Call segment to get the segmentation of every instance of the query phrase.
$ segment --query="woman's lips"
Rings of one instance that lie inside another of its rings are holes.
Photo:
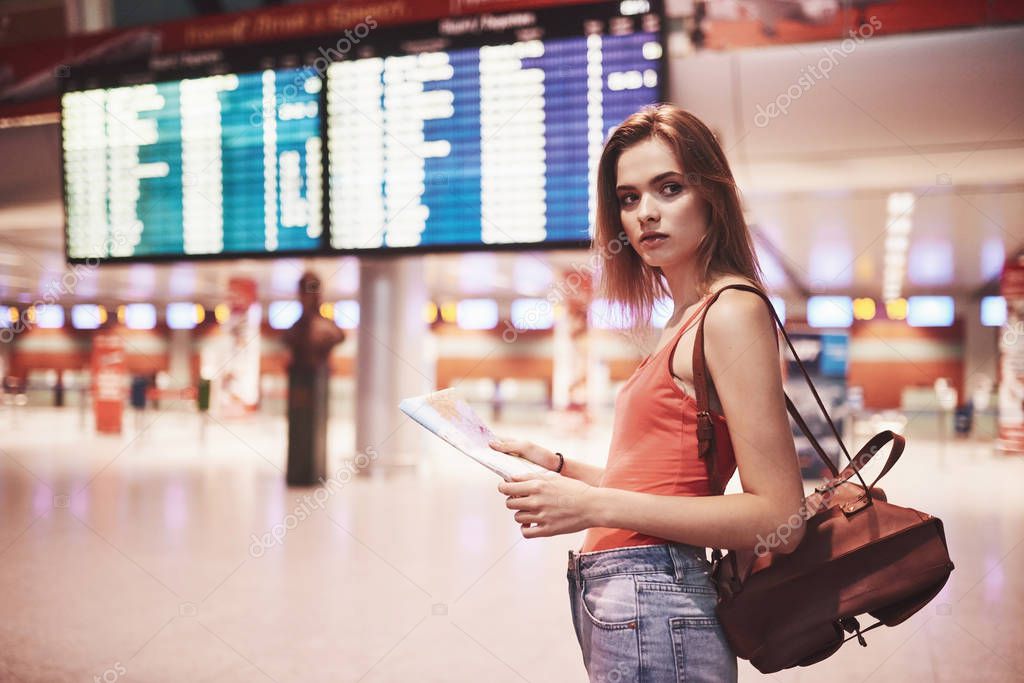
[[[639,242],[640,246],[646,248],[652,248],[662,245],[667,239],[667,235],[660,233],[652,233],[642,237]]]

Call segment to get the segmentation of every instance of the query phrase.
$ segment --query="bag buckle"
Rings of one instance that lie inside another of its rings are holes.
[[[855,617],[849,616],[847,617],[843,617],[837,620],[838,624],[848,633],[855,633],[859,644],[865,647],[867,646],[866,639],[863,637],[858,620]]]
[[[697,418],[696,431],[698,439],[698,458],[705,460],[712,456],[715,437],[715,431],[713,422],[711,417],[711,413],[707,410],[697,411]]]
[[[873,502],[869,493],[863,494],[853,501],[843,506],[842,509],[845,515],[849,516],[861,510]]]
[[[836,489],[838,485],[834,479],[829,479],[813,489],[815,492],[825,496]]]

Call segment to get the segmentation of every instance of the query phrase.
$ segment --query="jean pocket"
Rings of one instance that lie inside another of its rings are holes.
[[[686,581],[682,582],[663,582],[649,581],[645,579],[637,583],[638,591],[642,593],[645,592],[655,592],[685,594],[691,594],[703,596],[712,595],[717,597],[717,593],[713,585],[706,583]]]
[[[717,618],[709,616],[676,617],[669,620],[673,645],[677,681],[689,683],[731,683],[737,680],[738,673],[736,657],[727,642]]]
[[[628,573],[615,575],[582,581],[581,601],[582,607],[588,618],[597,628],[610,629],[636,629],[637,613],[636,583],[633,576]]]

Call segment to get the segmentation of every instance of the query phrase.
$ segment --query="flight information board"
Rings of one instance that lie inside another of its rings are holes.
[[[62,116],[68,257],[72,259],[162,257],[315,251],[320,248],[322,230],[320,106],[321,79],[296,69],[215,75],[173,81],[69,92],[62,96]]]
[[[331,34],[278,43],[153,56],[132,64],[77,66],[63,82],[61,113],[67,257],[71,261],[144,261],[255,256],[584,246],[592,235],[597,164],[607,134],[630,113],[662,99],[663,53],[660,0],[620,1],[450,17],[431,22],[381,27],[344,38]]]
[[[330,244],[337,250],[401,248],[427,250],[506,245],[580,245],[592,236],[597,165],[606,136],[621,121],[642,106],[661,100],[662,48],[658,15],[649,13],[650,3],[621,3],[514,13],[490,19],[477,17],[440,22],[434,42],[412,41],[408,53],[357,58],[333,63],[327,68],[326,115]]]

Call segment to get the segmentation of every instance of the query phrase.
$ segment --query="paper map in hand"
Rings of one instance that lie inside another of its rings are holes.
[[[493,450],[488,444],[496,436],[468,404],[454,393],[454,389],[449,388],[421,396],[404,399],[398,406],[401,410],[424,427],[470,457],[507,480],[518,474],[548,471],[527,460]]]

